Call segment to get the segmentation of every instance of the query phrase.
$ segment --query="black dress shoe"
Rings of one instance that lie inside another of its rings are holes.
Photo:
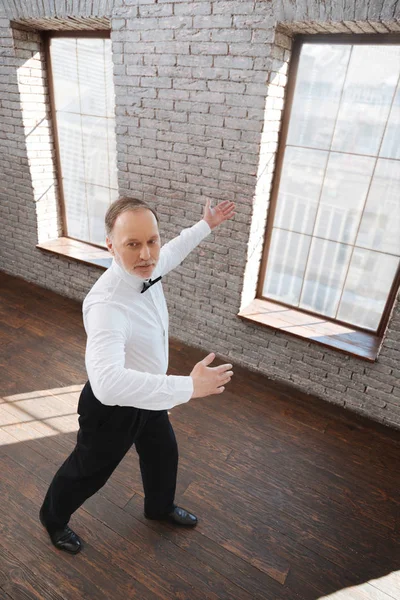
[[[145,517],[152,520],[156,520],[165,521],[178,525],[190,527],[197,525],[198,520],[195,515],[190,513],[181,507],[175,506],[173,510],[169,514],[159,517],[150,517],[145,512]]]
[[[42,524],[46,529],[53,544],[57,549],[65,551],[72,554],[77,554],[82,549],[82,544],[80,539],[67,525],[60,529],[54,530],[49,530],[46,525],[45,520],[43,516],[42,509],[39,514],[40,520]]]

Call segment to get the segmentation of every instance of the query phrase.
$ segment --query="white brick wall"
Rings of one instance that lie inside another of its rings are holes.
[[[34,181],[42,174],[27,146],[21,104],[21,85],[30,87],[29,78],[18,83],[17,68],[25,69],[37,50],[38,38],[32,33],[14,45],[9,19],[57,17],[60,27],[68,17],[110,17],[112,29],[120,193],[132,193],[154,204],[160,213],[163,238],[169,239],[201,217],[205,199],[236,201],[237,217],[208,239],[179,269],[169,275],[165,283],[171,318],[171,334],[187,342],[217,352],[251,368],[390,425],[400,428],[400,309],[395,306],[377,363],[372,364],[241,320],[236,316],[241,305],[254,297],[281,120],[293,32],[363,32],[400,31],[399,15],[393,4],[384,3],[378,14],[376,2],[349,2],[342,6],[334,2],[299,2],[237,1],[95,0],[85,3],[46,0],[44,4],[31,1],[14,0],[0,20],[0,122],[1,222],[4,236],[0,252],[1,269],[74,298],[82,299],[102,271],[35,250],[42,213],[37,211]],[[42,103],[46,101],[46,85],[44,76]],[[57,215],[48,208],[54,226]],[[46,142],[51,145],[50,131]]]
[[[39,243],[62,235],[59,211],[58,194],[55,165],[55,151],[49,105],[49,97],[43,47],[39,33],[26,31],[13,28],[13,35],[15,54],[15,58],[22,58],[21,64],[17,69],[17,76],[19,96],[22,110],[23,132],[24,136],[36,210],[37,234]],[[28,218],[23,221],[20,217],[19,221],[24,228],[30,225],[35,228]],[[27,59],[27,53],[33,55]]]

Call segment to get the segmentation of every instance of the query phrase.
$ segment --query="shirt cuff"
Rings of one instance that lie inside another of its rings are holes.
[[[197,225],[199,226],[199,230],[201,227],[201,231],[204,232],[204,236],[208,235],[210,234],[212,230],[208,224],[203,218]]]
[[[191,376],[173,376],[174,382],[174,405],[182,404],[188,402],[192,396],[194,390],[193,381]]]

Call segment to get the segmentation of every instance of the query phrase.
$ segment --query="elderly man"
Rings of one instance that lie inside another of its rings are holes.
[[[190,228],[184,229],[178,237],[161,247],[157,216],[154,210],[144,202],[131,198],[121,198],[110,206],[106,215],[107,246],[113,257],[112,265],[96,282],[83,302],[83,319],[87,335],[86,362],[88,380],[81,393],[78,406],[79,428],[76,447],[55,475],[40,510],[40,519],[54,545],[59,549],[75,554],[81,550],[81,540],[68,526],[71,515],[92,495],[102,487],[133,444],[138,452],[145,495],[144,508],[145,516],[150,519],[165,520],[177,525],[195,526],[197,517],[174,503],[178,460],[176,439],[168,417],[168,410],[191,399],[222,393],[233,374],[231,364],[209,367],[216,356],[212,353],[195,365],[189,376],[168,376],[168,313],[160,279],[174,268],[216,227],[234,215],[234,203],[224,201],[212,209],[208,200],[205,205],[203,219]]]

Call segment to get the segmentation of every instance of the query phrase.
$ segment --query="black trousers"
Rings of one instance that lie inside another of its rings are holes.
[[[78,406],[79,420],[79,430],[77,436],[77,443],[73,451],[56,473],[46,495],[42,506],[43,516],[49,530],[61,528],[67,524],[71,516],[84,502],[104,485],[132,445],[134,444],[138,453],[145,496],[144,511],[150,517],[160,517],[173,510],[178,463],[178,450],[174,432],[169,420],[167,411],[152,411],[131,407],[107,406],[101,403],[94,395],[88,381],[81,392]]]

